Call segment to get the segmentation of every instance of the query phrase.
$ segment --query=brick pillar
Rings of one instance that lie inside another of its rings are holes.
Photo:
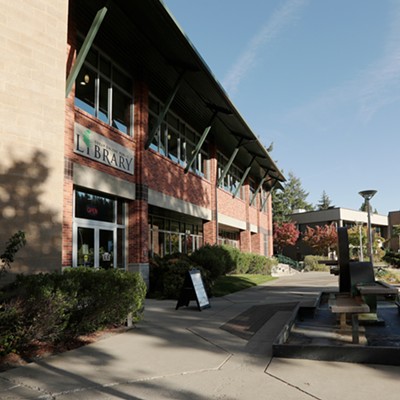
[[[135,173],[136,195],[135,200],[129,204],[129,215],[128,238],[129,247],[128,262],[128,270],[141,273],[147,285],[149,284],[149,260],[148,256],[149,250],[148,233],[149,235],[148,220],[148,187],[146,183],[144,164],[145,151],[144,146],[148,136],[148,87],[142,82],[138,82],[134,89],[134,135],[135,157]]]
[[[212,220],[204,223],[203,226],[203,234],[204,244],[217,244],[217,220],[218,222],[217,213],[217,198],[216,194],[217,174],[217,153],[215,144],[210,144],[210,154],[209,171],[211,186],[211,202]]]
[[[251,250],[251,234],[248,226],[246,230],[240,232],[240,250],[243,252],[250,252]]]
[[[251,252],[254,253],[258,254],[263,255],[263,234],[259,233],[253,233],[255,234],[251,234]]]
[[[72,226],[73,216],[73,163],[70,157],[73,152],[73,143],[75,115],[74,101],[75,95],[75,87],[74,85],[65,103],[65,120],[64,143],[64,170],[63,193],[63,213],[62,236],[62,267],[72,266],[73,238],[73,230]],[[69,18],[68,29],[68,40],[66,54],[67,65],[66,70],[68,76],[75,61],[76,55],[76,27],[73,18]],[[72,3],[71,8],[71,14],[75,11]]]

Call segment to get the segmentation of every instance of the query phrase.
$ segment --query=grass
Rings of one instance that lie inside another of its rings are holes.
[[[213,287],[212,292],[213,296],[219,297],[245,289],[276,279],[276,278],[269,276],[271,275],[251,274],[236,274],[234,275],[228,275],[218,278]]]

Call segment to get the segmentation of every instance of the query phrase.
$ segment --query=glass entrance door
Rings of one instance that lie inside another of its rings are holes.
[[[106,269],[114,268],[114,232],[110,230],[106,230],[100,229],[99,232],[99,245],[98,247],[99,267]]]
[[[116,264],[116,259],[117,255],[114,249],[115,242],[117,233],[116,229],[105,229],[101,227],[93,226],[88,227],[82,226],[77,226],[75,231],[76,233],[76,240],[73,241],[77,244],[76,255],[76,266],[82,266],[108,269],[113,268]],[[123,267],[123,253],[121,249],[119,256],[121,258],[120,263],[120,267]]]
[[[78,227],[77,232],[78,232],[78,236],[77,240],[78,244],[77,259],[77,266],[94,267],[95,265],[95,255],[94,251],[95,247],[95,229],[92,228]]]

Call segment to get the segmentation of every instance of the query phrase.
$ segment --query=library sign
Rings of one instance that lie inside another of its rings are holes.
[[[83,156],[112,167],[133,175],[134,173],[134,155],[133,151],[128,149],[117,143],[75,122],[74,137],[74,152]]]

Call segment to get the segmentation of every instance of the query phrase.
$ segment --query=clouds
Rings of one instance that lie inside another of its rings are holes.
[[[374,114],[387,105],[400,100],[399,89],[400,91],[400,5],[396,2],[392,2],[393,6],[391,24],[384,48],[383,56],[367,69],[362,78],[362,85],[360,89],[360,106],[359,115],[366,123],[372,118]]]
[[[232,95],[236,92],[241,81],[251,70],[255,64],[259,53],[263,47],[278,36],[292,21],[298,17],[301,11],[308,2],[308,0],[288,0],[279,8],[275,11],[262,27],[260,31],[253,36],[247,47],[230,70],[223,81],[223,85],[226,89],[228,93]]]

